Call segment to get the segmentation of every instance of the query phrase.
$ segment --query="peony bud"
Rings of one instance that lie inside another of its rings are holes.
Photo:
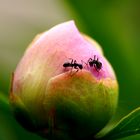
[[[17,67],[13,75],[10,96],[10,102],[16,119],[20,122],[22,126],[28,130],[38,134],[45,138],[58,140],[57,139],[65,140],[63,139],[76,140],[88,137],[90,135],[94,135],[102,129],[109,121],[114,113],[117,106],[118,94],[118,84],[113,70],[111,66],[104,56],[100,46],[95,41],[88,37],[79,33],[73,21],[69,21],[58,25],[36,37],[27,49],[23,57]],[[83,70],[78,67],[62,67],[65,62],[73,63],[72,59],[83,66]],[[94,63],[92,67],[89,64],[89,60],[95,60],[94,56],[102,64],[99,70]]]

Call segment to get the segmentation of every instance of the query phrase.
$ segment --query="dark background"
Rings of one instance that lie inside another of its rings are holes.
[[[0,0],[0,94],[5,95],[7,98],[9,95],[9,90],[10,78],[12,71],[14,71],[27,46],[31,42],[35,35],[46,30],[59,23],[73,19],[80,31],[85,33],[93,37],[96,41],[100,43],[104,51],[105,55],[111,63],[116,73],[118,80],[120,89],[119,100],[119,106],[116,114],[114,118],[115,121],[118,120],[132,110],[140,105],[140,1],[138,0],[78,0]],[[0,104],[0,140],[24,140],[28,138],[36,140],[41,140],[41,138],[24,130],[15,120],[8,109],[5,108],[1,102]],[[132,136],[133,137],[123,138],[122,140],[140,140],[140,135]]]

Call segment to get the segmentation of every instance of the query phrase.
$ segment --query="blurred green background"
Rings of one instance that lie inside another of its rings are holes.
[[[23,54],[25,49],[32,40],[35,35],[46,30],[59,23],[69,20],[74,19],[80,31],[86,33],[92,37],[100,43],[104,51],[105,55],[112,64],[117,76],[119,83],[120,88],[119,105],[114,120],[118,120],[132,110],[140,105],[140,1],[138,0],[78,0],[0,0],[0,93],[8,97],[9,95],[9,88],[11,73],[15,70],[16,66]],[[41,140],[41,138],[24,130],[15,120],[12,115],[10,111],[0,103],[0,140],[24,140],[28,138],[36,140]],[[139,135],[121,139],[124,140],[140,140],[140,135]]]

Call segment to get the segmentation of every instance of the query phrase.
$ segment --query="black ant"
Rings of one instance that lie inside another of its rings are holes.
[[[65,62],[63,65],[63,67],[67,68],[65,67],[71,67],[77,69],[76,73],[77,72],[78,72],[79,69],[83,69],[83,65],[76,62],[78,61],[71,59],[71,62]]]
[[[96,55],[94,55],[94,59],[90,58],[89,58],[88,62],[90,67],[93,67],[93,65],[96,70],[97,71],[98,71],[102,68],[102,64],[98,59],[98,57],[96,60]]]

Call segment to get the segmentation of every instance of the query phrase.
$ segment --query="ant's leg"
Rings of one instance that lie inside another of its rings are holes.
[[[71,64],[70,62],[71,66],[73,63],[73,59],[72,58],[68,58],[71,59]],[[73,68],[72,66],[70,73],[71,75]]]
[[[96,60],[96,55],[94,55],[94,60]]]
[[[67,58],[71,60],[70,64],[74,64],[73,63],[74,60],[71,58]]]
[[[95,68],[98,74],[96,75],[99,76],[99,70],[95,65]]]
[[[70,74],[71,75],[73,68],[74,67],[71,67]]]
[[[88,63],[85,62],[83,60],[81,60],[82,66],[83,66],[83,68],[90,68],[88,67]],[[83,62],[85,65],[83,65]],[[85,65],[86,65],[86,66]]]
[[[68,59],[71,59],[71,63],[69,64],[71,64],[71,68],[70,75],[71,75],[73,68],[73,61],[75,61],[71,58]]]
[[[90,57],[87,62],[90,63],[88,62],[93,61],[92,57],[91,59]]]
[[[76,62],[78,61],[74,60],[74,64],[78,63]]]
[[[72,58],[68,58],[71,60],[71,64],[73,64],[73,59]]]
[[[88,65],[88,63],[87,63],[82,60],[81,59],[82,66],[84,62],[85,65]]]
[[[98,62],[98,57],[96,57],[96,55],[94,55],[94,60]],[[97,59],[96,59],[97,58]]]
[[[79,71],[79,68],[77,66],[73,68],[77,69],[75,70],[77,71],[73,72],[74,73],[70,75],[72,76]]]
[[[91,58],[89,58],[87,62],[87,67],[88,69],[93,66],[93,59]]]
[[[87,62],[88,64],[93,61],[92,57],[91,59],[90,57]]]
[[[96,66],[95,68],[98,73],[99,71],[99,70]]]
[[[79,68],[76,66],[75,68],[77,73],[79,70]]]
[[[76,70],[77,68],[77,62],[78,61],[74,60],[73,66]]]
[[[95,64],[94,65],[95,70],[99,73],[99,69],[97,68]]]

